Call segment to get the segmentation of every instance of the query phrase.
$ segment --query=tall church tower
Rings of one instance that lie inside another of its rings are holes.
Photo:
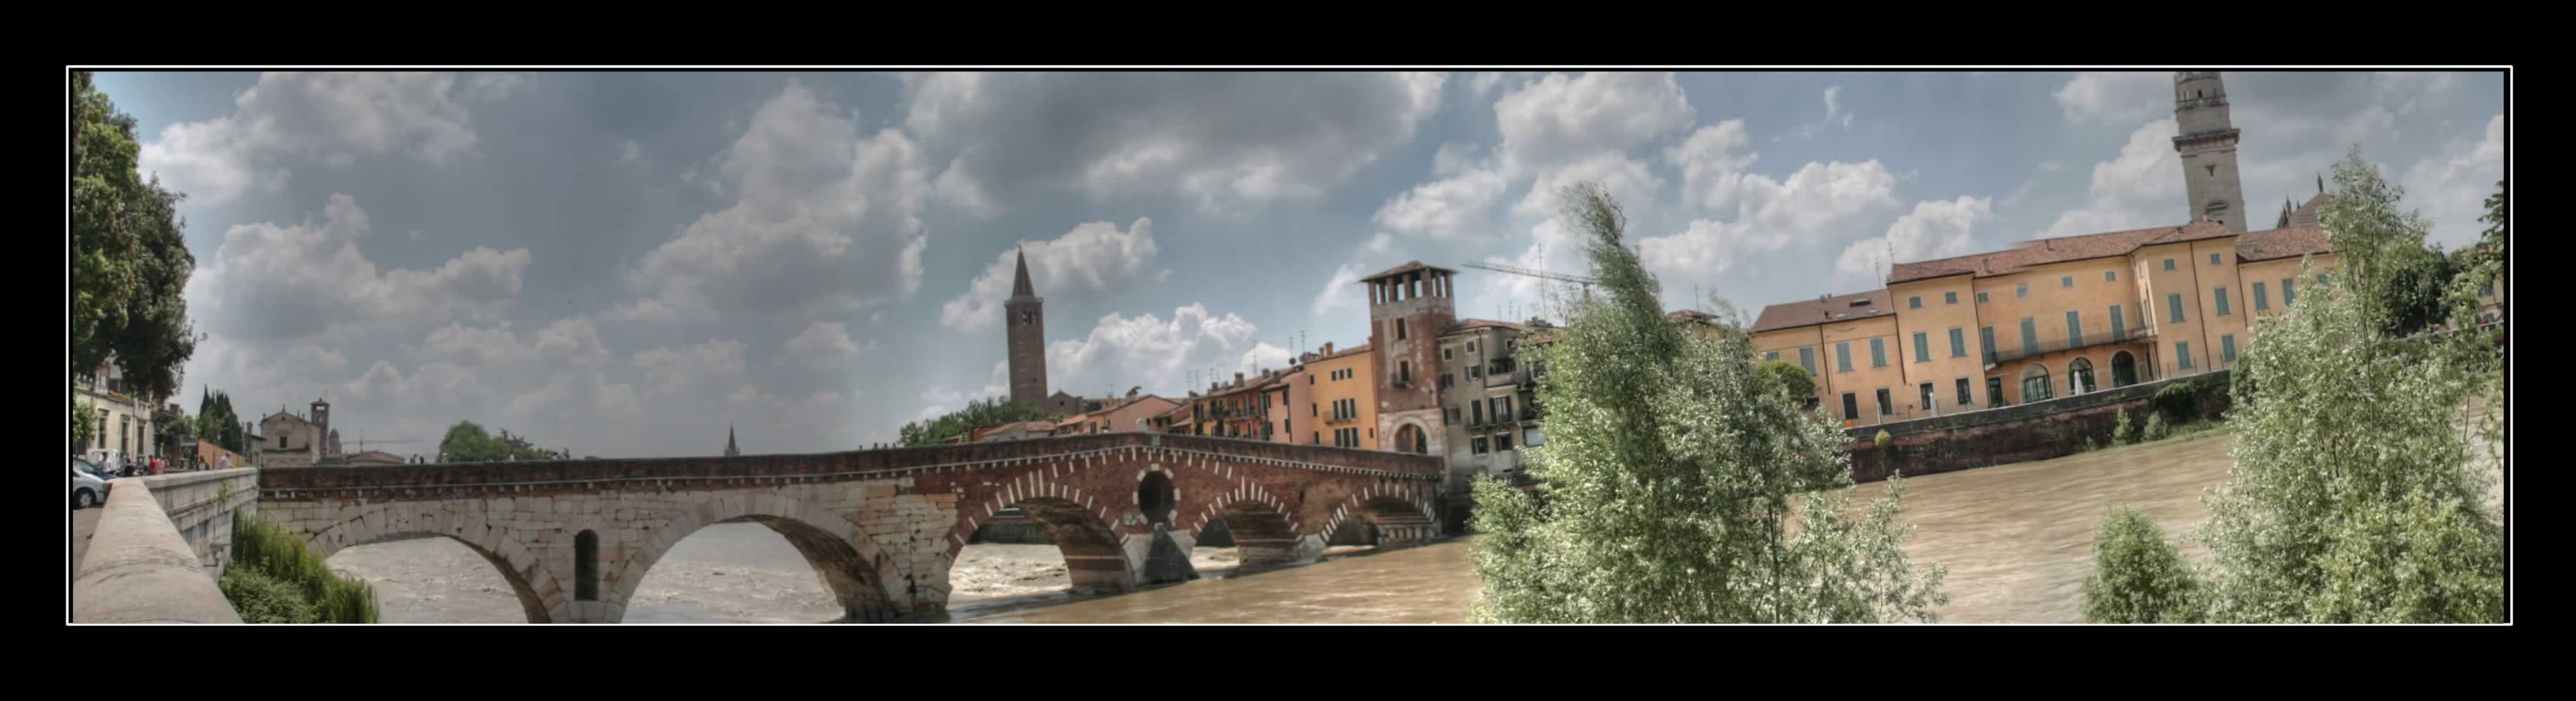
[[[2183,165],[2190,220],[2213,219],[2234,233],[2244,234],[2249,214],[2245,211],[2239,175],[2237,149],[2239,130],[2232,127],[2221,77],[2216,71],[2184,71],[2175,73],[2177,135],[2173,140]]]
[[[1015,401],[1026,401],[1033,405],[1043,405],[1047,398],[1047,386],[1043,325],[1043,299],[1035,295],[1023,252],[1018,253],[1013,293],[1004,305],[1007,334],[1010,398]]]

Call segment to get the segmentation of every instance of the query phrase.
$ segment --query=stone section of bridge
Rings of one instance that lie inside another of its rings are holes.
[[[447,537],[468,545],[504,574],[531,622],[614,622],[621,619],[638,583],[665,552],[700,527],[727,521],[757,522],[778,532],[805,557],[854,621],[935,618],[946,610],[949,568],[976,527],[1015,506],[1046,525],[1065,557],[1077,591],[1112,592],[1195,576],[1153,553],[1188,552],[1202,529],[1221,520],[1234,536],[1247,570],[1314,560],[1335,528],[1358,518],[1377,528],[1381,545],[1398,546],[1441,536],[1433,510],[1441,469],[1435,456],[1166,434],[1120,433],[979,444],[821,454],[261,470],[259,507],[266,518],[304,534],[323,557],[349,546],[419,537]]]

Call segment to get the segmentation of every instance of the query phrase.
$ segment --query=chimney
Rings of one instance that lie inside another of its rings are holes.
[[[1331,355],[1334,351],[1334,343],[1328,341],[1323,347],[1323,353],[1326,355]]]
[[[1235,382],[1235,386],[1241,386],[1245,379],[1245,374],[1239,371],[1234,374]]]

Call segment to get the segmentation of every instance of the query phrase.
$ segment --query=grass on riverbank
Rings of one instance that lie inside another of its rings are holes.
[[[310,550],[303,538],[247,512],[235,512],[233,524],[234,558],[219,584],[222,591],[247,623],[377,623],[379,616],[378,601],[372,589],[365,581],[339,576],[330,570],[322,557]]]

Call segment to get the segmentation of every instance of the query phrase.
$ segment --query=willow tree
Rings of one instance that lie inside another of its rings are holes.
[[[2238,382],[2230,420],[2237,436],[2231,475],[2209,498],[2212,514],[2202,533],[2216,557],[2212,620],[2243,622],[2494,622],[2503,620],[2503,534],[2499,519],[2482,506],[2485,483],[2471,462],[2469,439],[2459,424],[2459,407],[2481,383],[2476,359],[2447,346],[2460,340],[2392,339],[2384,331],[2392,313],[2379,291],[2392,272],[2375,260],[2422,239],[2425,220],[2397,207],[2403,191],[2388,182],[2356,152],[2335,168],[2336,198],[2321,217],[2351,277],[2306,294],[2286,313],[2268,318],[2235,372],[2260,382]]]
[[[1754,367],[1754,352],[1741,324],[1674,324],[1665,317],[1657,285],[1622,241],[1626,218],[1600,185],[1585,182],[1560,191],[1565,219],[1590,238],[1585,248],[1604,294],[1567,302],[1572,315],[1551,344],[1531,349],[1550,371],[1539,381],[1538,401],[1549,408],[1549,442],[1528,452],[1543,493],[1529,494],[1492,479],[1477,483],[1475,564],[1484,586],[1479,616],[1495,621],[1656,623],[1932,621],[1931,607],[1947,602],[1938,591],[1942,570],[1911,565],[1899,546],[1912,529],[1896,522],[1902,481],[1890,478],[1887,495],[1855,515],[1843,433]]]

